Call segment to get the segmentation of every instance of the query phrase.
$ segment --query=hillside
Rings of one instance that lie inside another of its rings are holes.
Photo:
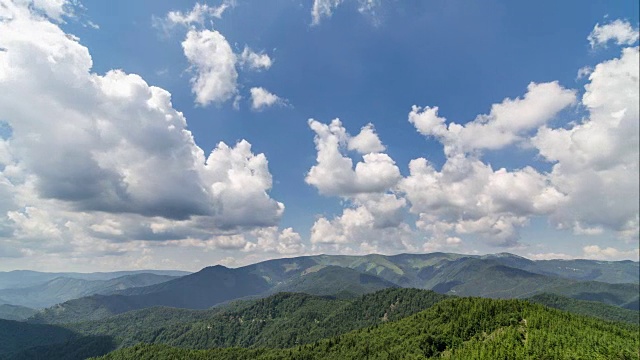
[[[640,324],[640,312],[606,304],[600,302],[580,300],[575,299],[553,294],[542,293],[534,296],[528,299],[529,301],[576,314],[591,316],[605,320],[612,321],[626,322],[632,324]]]
[[[109,294],[129,288],[147,286],[160,283],[177,278],[173,276],[142,273],[140,274],[127,275],[107,280],[88,280],[63,277],[59,277],[42,284],[22,288],[4,289],[0,290],[0,297],[5,302],[9,304],[24,306],[32,308],[42,308],[51,306],[69,300],[96,294]]]
[[[319,266],[309,268],[304,272],[290,281],[282,284],[273,288],[270,292],[274,293],[283,292],[299,292],[314,295],[330,295],[345,298],[350,298],[383,289],[398,286],[391,282],[383,279],[377,276],[364,273],[348,268],[336,266]]]
[[[162,319],[151,322],[148,315],[141,319],[136,312],[132,318],[126,314],[96,322],[69,325],[68,328],[84,335],[111,335],[120,345],[132,345],[139,342],[168,344],[176,346],[192,348],[207,348],[219,346],[268,347],[285,347],[312,342],[326,337],[341,334],[356,329],[402,318],[425,309],[446,297],[430,291],[411,289],[387,289],[363,296],[351,301],[293,293],[281,293],[262,299],[244,302],[238,306],[234,306],[202,312],[197,320],[184,321],[188,316],[180,318],[172,314],[175,310],[171,309],[157,309],[150,317]]]
[[[630,359],[637,357],[639,342],[636,327],[631,328],[577,315],[573,315],[520,300],[502,300],[475,298],[458,298],[439,302],[427,310],[398,321],[370,327],[298,347],[286,349],[230,349],[190,350],[159,345],[141,345],[116,351],[102,358],[111,360],[128,359],[171,359],[178,358],[201,359],[414,359],[425,358],[486,359],[508,358],[513,359],[540,359],[544,358],[563,359],[583,358],[588,359]]]

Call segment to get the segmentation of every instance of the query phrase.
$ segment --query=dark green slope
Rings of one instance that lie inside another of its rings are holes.
[[[317,341],[323,338],[343,334],[353,330],[400,319],[423,310],[447,297],[427,290],[389,288],[351,300],[341,300],[330,297],[322,297],[305,294],[282,293],[258,300],[237,302],[223,307],[207,310],[190,310],[158,307],[130,312],[102,320],[61,326],[21,323],[27,329],[38,329],[42,327],[58,337],[46,343],[27,338],[16,348],[11,349],[14,357],[19,352],[24,358],[77,359],[88,350],[97,351],[93,355],[104,354],[121,346],[130,346],[140,342],[169,344],[175,346],[200,349],[219,346],[272,347],[283,348]],[[84,352],[71,352],[67,357],[54,355],[72,349],[76,344]],[[0,359],[8,354],[0,349]],[[4,331],[0,322],[0,335]]]
[[[24,320],[34,315],[37,311],[33,309],[27,307],[11,305],[7,304],[2,304],[0,307],[0,319],[9,320]]]
[[[534,296],[528,299],[529,301],[565,311],[577,314],[595,317],[605,320],[612,321],[625,322],[636,325],[640,324],[640,312],[602,303],[600,302],[580,300],[554,294],[543,293]]]
[[[138,342],[161,343],[190,348],[207,348],[219,346],[236,346],[251,347],[260,346],[283,347],[312,342],[326,337],[344,333],[352,330],[401,318],[425,309],[447,297],[430,291],[413,289],[386,289],[349,301],[298,293],[280,293],[263,299],[248,301],[226,307],[195,313],[184,309],[182,318],[175,315],[176,309],[148,309],[144,315],[141,311],[126,314],[96,322],[69,325],[70,329],[85,335],[110,335],[121,345],[132,345]],[[192,321],[183,321],[189,317]]]
[[[269,286],[263,278],[255,275],[217,265],[205,268],[199,272],[162,283],[145,287],[135,288],[125,290],[128,295],[91,296],[69,301],[44,310],[32,317],[30,321],[42,323],[66,323],[100,319],[127,311],[157,306],[164,306],[194,309],[205,309],[223,302],[247,296],[260,294],[268,290]]]
[[[153,345],[142,345],[113,352],[103,359],[175,359],[179,358],[200,359],[411,359],[438,358],[471,359],[633,359],[638,357],[638,329],[581,316],[573,315],[520,300],[502,300],[475,298],[459,298],[439,302],[427,310],[398,321],[359,330],[311,344],[289,349],[214,349],[197,351]]]
[[[113,344],[110,339],[102,337],[80,336],[72,331],[55,325],[37,324],[30,324],[18,321],[4,320],[0,320],[0,359],[44,359],[53,358],[49,350],[59,349],[59,348],[72,343],[77,345],[89,343],[93,343],[93,348],[106,350],[113,349]],[[104,352],[90,350],[92,351],[81,351],[86,357],[104,354]],[[70,350],[64,358],[68,358],[79,359],[83,357],[73,356],[74,352]],[[36,353],[27,350],[29,349],[37,349]],[[99,343],[94,343],[94,341],[100,339]]]

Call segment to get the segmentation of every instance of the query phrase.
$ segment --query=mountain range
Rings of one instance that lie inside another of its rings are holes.
[[[111,353],[107,359],[148,358],[292,358],[330,358],[349,356],[348,349],[336,345],[344,335],[365,354],[364,331],[376,333],[372,340],[405,332],[392,324],[405,322],[414,340],[427,344],[418,346],[423,355],[446,357],[454,353],[473,358],[484,351],[499,356],[505,343],[530,357],[536,354],[554,358],[537,344],[535,351],[512,339],[524,336],[546,344],[547,335],[561,339],[571,329],[554,325],[562,318],[583,324],[585,333],[597,333],[626,349],[635,345],[622,339],[624,331],[638,331],[639,263],[630,261],[610,262],[583,260],[556,260],[534,261],[507,253],[479,256],[443,253],[349,256],[322,255],[270,260],[238,268],[229,268],[218,265],[176,277],[163,272],[126,274],[119,277],[103,273],[84,279],[57,277],[26,287],[0,290],[0,298],[36,305],[70,298],[40,311],[14,305],[0,305],[0,324],[0,359],[79,359]],[[490,311],[483,316],[503,319],[471,329],[466,334],[452,333],[439,340],[433,331],[443,331],[460,325],[461,320],[432,313],[432,308],[444,302],[448,311]],[[437,325],[426,325],[414,319],[421,312]],[[407,357],[416,352],[415,345],[406,343]],[[550,322],[550,332],[545,336],[541,326]],[[526,327],[530,319],[537,319],[534,328]],[[3,272],[5,283],[15,282]],[[37,273],[40,280],[49,278],[47,274]],[[425,331],[435,335],[423,339]],[[499,299],[517,299],[509,303]],[[594,355],[612,355],[605,351]],[[472,300],[490,297],[495,300]],[[482,340],[482,346],[473,342]]]
[[[198,272],[158,284],[126,289],[111,295],[96,295],[70,300],[39,312],[29,320],[42,323],[64,323],[100,319],[123,312],[155,306],[164,306],[194,309],[204,309],[239,298],[262,297],[282,291],[337,296],[348,298],[390,287],[408,287],[433,290],[443,294],[497,298],[524,298],[543,293],[551,293],[582,300],[595,301],[638,311],[638,263],[629,261],[617,262],[601,262],[581,260],[551,261],[534,261],[510,254],[480,256],[440,253],[426,254],[404,254],[392,256],[375,255],[357,256],[336,256],[324,255],[272,260],[233,269],[219,265],[205,268]],[[602,282],[597,279],[616,279],[617,283]]]

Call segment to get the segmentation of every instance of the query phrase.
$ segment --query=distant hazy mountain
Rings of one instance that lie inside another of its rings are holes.
[[[0,319],[11,320],[25,320],[30,317],[34,315],[37,311],[37,310],[26,307],[6,304],[0,304]]]
[[[205,268],[199,272],[160,284],[123,290],[114,295],[86,297],[69,301],[38,313],[32,320],[38,322],[59,323],[98,319],[127,311],[155,306],[166,306],[196,309],[202,309],[238,298],[264,296],[280,291],[299,291],[314,294],[345,296],[361,294],[387,287],[409,287],[432,290],[445,294],[499,298],[526,298],[543,292],[559,294],[582,300],[591,300],[637,310],[638,298],[638,279],[630,276],[629,269],[638,268],[638,263],[626,261],[621,262],[577,261],[575,266],[592,271],[592,277],[624,279],[631,283],[610,284],[603,282],[576,280],[574,270],[564,277],[565,269],[558,269],[557,263],[533,261],[510,254],[479,256],[439,253],[426,254],[404,254],[392,256],[373,255],[359,256],[335,256],[323,255],[271,260],[235,269],[218,266]],[[592,269],[601,269],[596,277]]]
[[[248,296],[265,293],[270,287],[268,282],[258,275],[235,269],[231,269],[218,265],[212,267],[208,267],[196,273],[158,284],[145,287],[128,289],[120,292],[121,294],[104,296],[98,295],[71,300],[47,309],[35,315],[32,321],[50,323],[59,323],[101,319],[107,316],[133,310],[156,306],[165,306],[195,309],[205,309],[223,302]]]
[[[149,274],[173,276],[181,276],[188,275],[190,272],[173,270],[147,270],[125,271],[105,272],[85,273],[63,272],[41,272],[26,270],[17,270],[6,272],[0,272],[0,289],[15,288],[23,288],[46,283],[47,282],[60,277],[75,279],[90,280],[108,280],[124,276],[144,273]]]
[[[160,283],[177,278],[175,276],[161,275],[142,273],[131,275],[127,275],[108,280],[86,280],[63,277],[59,277],[41,284],[23,288],[9,289],[4,289],[0,290],[0,298],[5,303],[33,308],[42,308],[51,306],[69,300],[95,294],[110,294],[122,290],[134,287],[146,286]]]

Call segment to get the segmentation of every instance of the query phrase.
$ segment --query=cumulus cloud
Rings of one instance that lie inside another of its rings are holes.
[[[257,53],[252,50],[246,45],[244,49],[240,56],[240,63],[245,66],[252,70],[256,70],[269,69],[272,64],[272,59],[267,54],[261,53]]]
[[[609,260],[624,260],[629,259],[637,261],[640,256],[640,252],[639,249],[630,250],[626,251],[622,251],[612,247],[601,248],[600,246],[596,245],[590,245],[583,247],[584,256],[588,259]]]
[[[638,41],[639,35],[638,28],[634,28],[629,22],[618,19],[605,25],[596,24],[593,30],[587,38],[592,48],[606,45],[608,42],[613,41],[618,45],[632,45]]]
[[[43,13],[48,17],[53,20],[57,22],[62,22],[64,16],[72,16],[73,13],[70,2],[67,0],[33,0],[33,5],[34,9]]]
[[[438,115],[438,107],[413,107],[408,119],[421,134],[435,138],[442,143],[447,160],[439,171],[425,159],[415,159],[409,164],[410,174],[400,182],[398,187],[410,202],[412,212],[419,216],[417,227],[444,239],[451,234],[475,234],[486,238],[496,245],[514,245],[519,237],[518,229],[526,225],[532,216],[547,216],[558,228],[569,229],[580,235],[596,235],[612,229],[625,239],[637,239],[639,226],[637,201],[628,201],[638,198],[639,129],[638,90],[638,48],[624,48],[620,57],[599,64],[591,71],[580,104],[589,113],[586,118],[558,128],[551,128],[547,124],[558,112],[577,101],[575,91],[562,88],[557,82],[530,84],[524,97],[492,105],[491,112],[463,125],[451,122]],[[528,143],[542,159],[554,164],[550,173],[542,173],[529,166],[516,170],[494,169],[482,160],[483,151],[503,148],[514,143]]]
[[[531,141],[545,160],[554,163],[549,179],[556,188],[567,195],[567,201],[552,214],[552,220],[561,228],[572,228],[578,232],[588,228],[595,229],[602,227],[618,231],[624,237],[638,239],[638,203],[629,199],[638,199],[639,131],[639,84],[638,80],[639,54],[636,47],[623,49],[621,57],[598,64],[591,74],[581,102],[589,112],[588,117],[568,128],[557,128],[541,127]]]
[[[196,103],[203,106],[213,103],[223,103],[236,95],[238,74],[236,70],[236,56],[224,36],[217,31],[207,30],[190,30],[182,44],[184,54],[191,65],[195,76],[191,78],[192,90],[196,97]]]
[[[362,154],[374,153],[378,153],[386,150],[386,147],[382,143],[376,133],[373,124],[370,123],[363,127],[360,133],[354,137],[351,137],[348,141],[348,149],[356,151]]]
[[[314,251],[337,251],[355,253],[414,251],[417,249],[413,247],[413,230],[403,220],[403,212],[406,202],[403,198],[399,198],[394,194],[381,193],[361,195],[350,199],[350,206],[344,209],[341,215],[337,216],[330,220],[324,217],[319,217],[312,226],[310,238]]]
[[[353,138],[348,134],[339,119],[334,119],[328,126],[310,118],[309,123],[310,128],[316,133],[314,140],[317,151],[317,164],[312,167],[308,173],[305,180],[308,184],[315,186],[321,194],[328,195],[349,196],[364,193],[372,193],[383,192],[393,187],[401,178],[400,172],[394,161],[387,154],[379,152],[371,152],[362,156],[362,161],[357,162],[354,169],[352,159],[342,153],[351,143],[351,148],[362,153],[362,149],[371,150],[379,150],[383,148],[371,125],[364,127],[359,135]]]
[[[276,105],[281,105],[286,104],[286,100],[283,99],[265,89],[261,87],[252,87],[250,91],[252,103],[252,109],[259,111],[265,108],[270,107]]]
[[[522,140],[522,136],[544,124],[552,118],[560,111],[575,102],[576,98],[575,92],[563,88],[556,82],[538,84],[530,83],[527,88],[527,92],[523,98],[507,99],[498,104],[493,104],[489,115],[480,115],[472,121],[462,125],[455,123],[446,124],[446,119],[438,116],[439,107],[429,107],[421,108],[414,105],[409,115],[409,120],[422,135],[435,137],[444,145],[445,154],[450,155],[486,149],[495,150]]]
[[[477,159],[459,155],[447,160],[439,172],[424,158],[413,159],[409,164],[410,174],[400,182],[398,188],[404,193],[411,204],[411,211],[419,216],[418,227],[439,239],[448,238],[450,233],[480,235],[495,245],[513,245],[518,239],[518,228],[526,225],[528,216],[535,214],[540,215],[550,213],[565,196],[550,186],[548,180],[534,169],[530,167],[511,172],[504,169],[493,170],[491,166]]]
[[[253,153],[249,143],[243,139],[233,146],[221,143],[207,156],[195,143],[182,113],[173,108],[170,94],[161,88],[150,86],[140,76],[115,70],[102,75],[91,72],[92,59],[88,49],[43,17],[32,14],[29,8],[6,0],[1,0],[3,16],[0,21],[0,47],[5,49],[0,55],[0,116],[11,130],[0,135],[0,212],[0,235],[5,255],[59,254],[79,258],[90,256],[115,255],[145,249],[131,240],[171,241],[216,239],[216,246],[227,249],[236,248],[244,232],[278,225],[285,206],[269,197],[272,181],[266,156]],[[184,46],[198,55],[198,45],[207,48],[220,39],[213,31],[205,34],[193,34],[196,49]],[[202,69],[215,72],[216,65],[203,60]],[[290,234],[281,238],[284,243],[293,243]]]
[[[241,53],[235,53],[227,40],[219,31],[205,28],[205,20],[212,18],[220,18],[225,10],[236,3],[232,1],[226,1],[217,7],[197,3],[191,11],[184,13],[180,11],[171,11],[163,19],[153,18],[155,27],[168,31],[177,25],[181,25],[189,29],[182,43],[183,52],[189,63],[193,76],[190,80],[192,92],[195,96],[195,103],[201,106],[207,106],[211,104],[221,104],[233,99],[233,107],[238,109],[240,98],[238,84],[239,70],[261,71],[269,69],[273,62],[269,55],[262,53],[257,53],[246,45]],[[253,101],[253,109],[257,110],[276,104],[284,104],[286,101],[260,87],[254,87],[250,90]]]

